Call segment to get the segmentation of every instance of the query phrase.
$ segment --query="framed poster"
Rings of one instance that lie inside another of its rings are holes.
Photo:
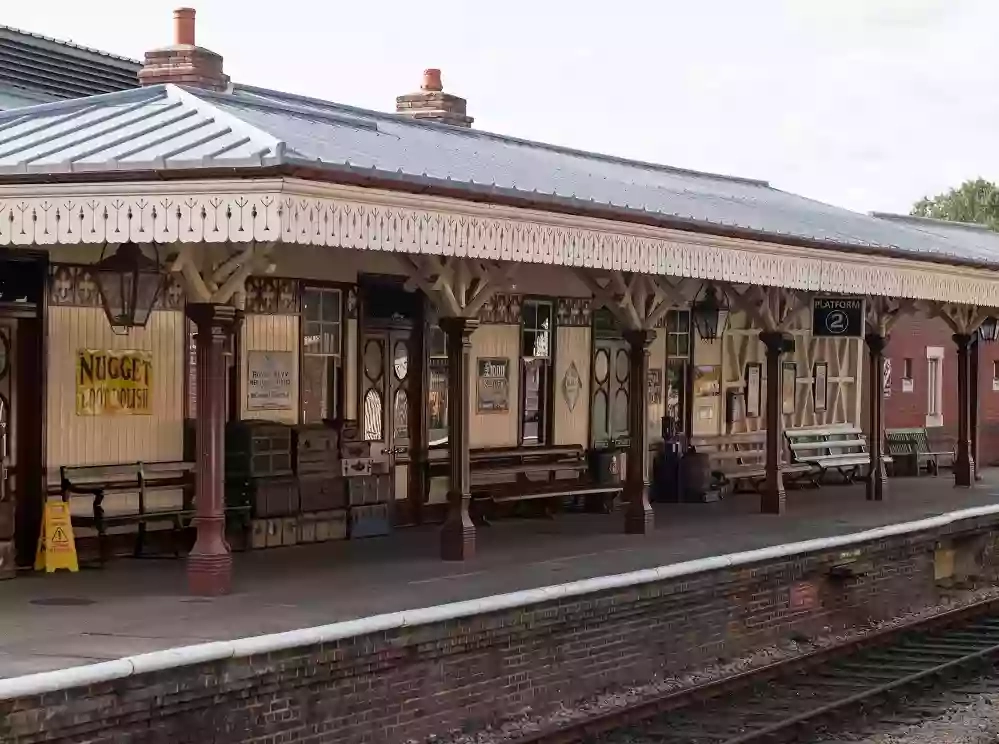
[[[509,372],[510,364],[508,358],[478,358],[477,362],[476,397],[477,402],[476,409],[478,413],[501,413],[509,411]]]
[[[762,365],[759,363],[750,363],[746,365],[745,380],[746,387],[745,402],[745,414],[746,418],[758,418],[761,414],[761,399]]]
[[[648,403],[651,405],[658,405],[662,403],[663,377],[661,368],[652,368],[648,370]]]
[[[795,410],[795,400],[797,376],[797,366],[795,362],[785,362],[782,366],[781,393],[782,407],[782,413],[786,415],[793,414]]]
[[[294,352],[282,351],[267,351],[249,350],[247,354],[246,386],[247,392],[247,410],[289,410],[293,408],[292,402],[294,361]]]
[[[76,391],[76,416],[151,415],[154,365],[151,352],[143,350],[78,349],[75,363]]]
[[[828,364],[825,362],[815,362],[813,370],[813,410],[816,412],[825,412],[827,408],[828,382]]]

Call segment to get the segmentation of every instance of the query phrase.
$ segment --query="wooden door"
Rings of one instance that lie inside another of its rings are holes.
[[[630,392],[629,384],[630,370],[627,343],[620,339],[598,338],[594,342],[593,375],[593,398],[591,408],[592,421],[591,426],[593,445],[602,446],[612,439],[622,444],[628,435],[628,404]]]
[[[411,333],[408,329],[365,330],[361,358],[361,393],[362,431],[365,439],[383,448],[393,472],[396,499],[405,499],[408,493],[408,483],[410,428],[410,384],[412,364],[411,355]]]

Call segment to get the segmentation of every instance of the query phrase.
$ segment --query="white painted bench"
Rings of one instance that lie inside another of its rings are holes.
[[[712,476],[723,486],[728,486],[734,489],[741,483],[748,483],[752,489],[758,491],[765,481],[766,475],[766,431],[757,432],[693,437],[691,443],[696,451],[707,455]],[[814,482],[811,477],[816,468],[810,463],[782,463],[781,472],[792,481],[805,479]]]
[[[806,427],[786,430],[785,435],[793,462],[813,465],[819,469],[818,483],[822,483],[827,472],[833,470],[839,473],[845,483],[853,483],[870,472],[871,456],[868,450],[866,436],[860,428],[850,424],[839,424],[826,426]],[[890,456],[884,455],[884,462],[891,463]]]

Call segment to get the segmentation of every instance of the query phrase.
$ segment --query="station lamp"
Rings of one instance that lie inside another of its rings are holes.
[[[120,245],[113,253],[107,254],[108,245],[103,248],[101,260],[94,267],[96,280],[104,310],[113,332],[120,335],[135,327],[145,327],[152,309],[167,279],[161,270],[157,248],[153,245],[156,258],[151,258],[135,243],[129,241]]]
[[[712,283],[705,283],[700,290],[691,307],[691,315],[693,323],[700,337],[705,341],[712,342],[724,334],[729,318],[729,303],[723,292],[720,294],[717,288]]]
[[[999,319],[993,316],[989,316],[984,320],[979,328],[979,336],[982,341],[989,342],[999,340]]]

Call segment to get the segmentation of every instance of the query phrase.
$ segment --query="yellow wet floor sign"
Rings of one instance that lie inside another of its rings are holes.
[[[42,527],[36,555],[35,570],[43,570],[53,572],[58,569],[65,569],[76,573],[79,569],[78,560],[68,504],[62,501],[51,500],[46,502]]]

